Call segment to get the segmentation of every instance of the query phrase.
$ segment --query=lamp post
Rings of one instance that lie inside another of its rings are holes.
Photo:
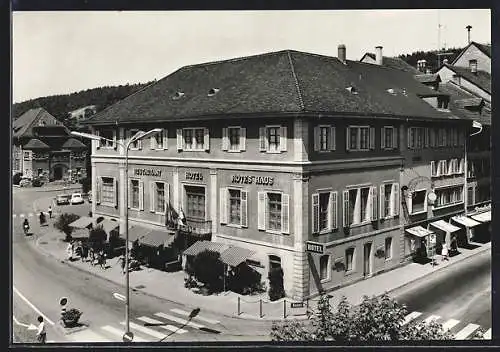
[[[70,133],[73,135],[97,141],[104,140],[119,143],[125,150],[125,170],[124,195],[125,217],[125,243],[126,241],[125,250],[126,286],[126,295],[125,300],[126,304],[125,317],[125,333],[126,335],[130,334],[130,293],[129,260],[129,242],[128,219],[128,152],[131,144],[135,142],[158,133],[162,131],[158,127],[145,132],[139,131],[125,144],[119,141],[114,141],[110,139],[91,134],[73,131]]]

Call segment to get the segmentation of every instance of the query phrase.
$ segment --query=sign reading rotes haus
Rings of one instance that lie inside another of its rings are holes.
[[[269,176],[265,176],[243,175],[237,174],[231,176],[231,183],[236,184],[252,184],[254,183],[258,185],[267,185],[272,186],[274,183],[274,178]]]

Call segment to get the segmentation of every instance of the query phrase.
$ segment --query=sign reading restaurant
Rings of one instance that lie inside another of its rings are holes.
[[[162,170],[158,169],[154,169],[138,168],[134,168],[133,170],[134,176],[146,176],[161,177]]]
[[[273,185],[274,181],[274,177],[264,176],[258,176],[238,175],[232,175],[232,179],[231,182],[237,184],[250,184],[254,183],[258,185],[269,185],[269,186]]]

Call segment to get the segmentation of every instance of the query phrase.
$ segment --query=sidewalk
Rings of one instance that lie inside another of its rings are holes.
[[[192,309],[198,307],[216,314],[237,318],[256,320],[283,320],[285,306],[287,319],[305,319],[306,308],[290,308],[291,299],[286,299],[270,302],[266,292],[261,295],[243,296],[230,292],[207,296],[196,294],[184,287],[185,272],[181,271],[170,273],[144,267],[142,270],[130,273],[130,289],[137,291],[169,301],[182,304]],[[450,258],[446,263],[439,260],[439,265],[432,267],[430,263],[424,265],[412,263],[341,288],[330,292],[332,305],[336,306],[342,296],[346,296],[351,304],[355,305],[360,304],[364,295],[371,296],[393,291],[421,278],[480,252],[490,250],[492,243],[485,243],[473,249],[460,248],[461,254]],[[125,280],[116,257],[107,261],[108,268],[104,269],[79,260],[72,262],[67,261],[65,250],[68,244],[62,241],[64,235],[53,228],[53,219],[48,226],[42,227],[39,235],[35,242],[35,246],[43,253],[66,263],[80,270],[85,271],[120,285],[124,285]],[[317,299],[311,299],[310,308],[315,308]],[[86,235],[86,230],[82,232],[75,232],[73,236]],[[238,315],[238,297],[240,297],[239,311]]]
[[[40,187],[36,187],[30,186],[21,187],[17,185],[13,185],[13,187],[24,190],[33,190],[37,192],[44,192],[65,191],[70,191],[77,190],[81,191],[82,187],[82,185],[78,183],[65,186],[61,184],[52,184],[48,183],[50,184],[44,184],[44,185]]]

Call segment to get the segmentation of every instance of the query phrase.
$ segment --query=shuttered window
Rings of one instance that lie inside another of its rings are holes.
[[[177,131],[177,146],[178,150],[195,151],[209,151],[209,132],[208,128],[184,128]]]
[[[336,148],[336,130],[334,126],[328,125],[319,125],[314,128],[314,151],[334,151]]]
[[[365,126],[349,126],[346,131],[346,149],[349,151],[366,151],[375,149],[375,130],[373,127]]]
[[[324,192],[316,193],[312,194],[312,232],[317,233],[334,230],[338,227],[337,222],[337,192],[327,191],[329,192]]]
[[[246,138],[246,129],[238,126],[231,126],[223,129],[222,140],[222,150],[225,151],[236,152],[240,152],[245,150]]]
[[[166,129],[162,129],[161,131],[150,137],[150,148],[153,150],[164,150],[168,149],[168,132]]]
[[[287,126],[267,126],[259,128],[259,151],[267,152],[272,153],[278,153],[287,151]]]
[[[129,207],[135,209],[139,209],[140,207],[140,180],[137,180],[133,179],[131,180],[130,181],[130,186]]]
[[[266,230],[272,232],[278,232],[288,234],[289,232],[289,210],[290,206],[289,201],[289,195],[287,194],[275,192],[258,192],[258,226],[259,230]]]
[[[110,205],[115,206],[116,204],[116,196],[115,179],[111,177],[101,177],[101,203],[105,205]]]
[[[343,193],[343,223],[344,227],[360,224],[367,222],[376,220],[378,217],[378,200],[376,187],[370,186],[371,187],[350,188]]]

